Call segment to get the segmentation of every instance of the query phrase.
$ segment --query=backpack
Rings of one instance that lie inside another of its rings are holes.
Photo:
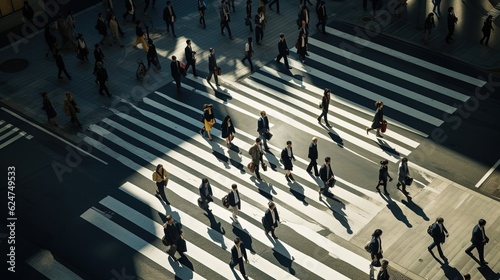
[[[222,203],[225,208],[228,208],[229,206],[228,196],[227,195],[222,198]]]
[[[432,236],[433,225],[435,224],[430,224],[432,225],[429,225],[427,229],[427,233],[431,236]]]

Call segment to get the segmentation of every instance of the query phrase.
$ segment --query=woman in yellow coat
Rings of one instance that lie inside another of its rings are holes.
[[[210,133],[210,131],[212,127],[215,123],[215,118],[213,112],[213,104],[204,104],[204,110],[203,117],[204,127],[199,132],[203,137],[206,130],[208,137],[212,142],[212,137]]]
[[[167,186],[168,180],[168,172],[164,169],[162,164],[158,164],[156,168],[152,175],[152,180],[155,181],[156,185],[157,185],[156,196],[160,196],[165,202],[166,204],[170,205],[170,204],[165,194],[165,187]]]

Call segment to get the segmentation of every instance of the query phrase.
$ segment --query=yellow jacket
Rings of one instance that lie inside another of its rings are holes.
[[[154,171],[152,175],[152,180],[156,182],[167,181],[168,179],[168,172],[163,168],[162,167],[159,171],[159,172]]]

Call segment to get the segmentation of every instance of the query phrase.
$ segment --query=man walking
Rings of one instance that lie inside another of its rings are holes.
[[[192,66],[193,76],[196,77],[197,77],[196,70],[195,66],[196,60],[195,56],[196,52],[192,50],[191,40],[186,40],[187,47],[186,45],[185,50],[186,63],[185,70],[185,74],[187,74],[188,69],[191,65]]]
[[[434,5],[433,7],[433,11],[436,15],[438,18],[438,20],[441,16],[440,9],[441,0],[432,0],[432,4]]]
[[[268,5],[268,6],[271,11],[273,10],[272,7],[273,4],[276,4],[276,13],[279,14],[280,14],[280,5],[279,0],[272,0]]]
[[[310,162],[306,170],[309,174],[313,174],[312,173],[311,169],[314,168],[314,173],[316,177],[319,176],[317,165],[318,154],[317,145],[317,141],[318,141],[317,137],[313,137],[312,140],[311,144],[309,146],[308,153],[308,157],[310,160]]]
[[[245,60],[248,60],[252,72],[254,71],[253,69],[253,65],[251,59],[252,54],[253,56],[253,50],[252,37],[248,37],[247,42],[245,45],[245,57],[240,61],[244,64],[245,64]]]
[[[285,36],[282,32],[280,35],[280,39],[278,43],[278,49],[279,53],[276,59],[277,62],[279,63],[282,57],[284,59],[284,63],[286,68],[289,69],[293,69],[289,66],[287,58],[288,54],[289,56],[289,51],[285,38]]]
[[[231,260],[229,264],[232,270],[238,263],[240,272],[243,276],[245,280],[249,280],[245,270],[243,258],[248,265],[249,262],[247,256],[246,250],[244,246],[239,237],[236,237],[234,240],[235,245],[231,248],[231,256],[232,256]]]
[[[210,52],[209,59],[209,76],[206,78],[209,84],[213,75],[216,83],[216,86],[220,86],[218,82],[218,77],[217,73],[218,67],[217,69],[217,64],[215,56],[215,50],[212,48],[210,48],[209,51]]]
[[[237,217],[238,213],[241,208],[241,202],[239,192],[236,184],[232,184],[232,191],[229,192],[228,197],[229,206],[231,207],[232,215],[232,217],[235,223],[239,223]]]
[[[321,103],[321,106],[322,112],[317,119],[320,124],[321,122],[321,117],[323,117],[325,122],[325,125],[329,127],[330,127],[330,125],[327,118],[329,109],[330,100],[331,98],[330,93],[331,93],[330,89],[326,88],[325,88]]]
[[[175,54],[173,57],[172,55],[171,70],[171,74],[173,78],[176,82],[177,92],[178,94],[182,93],[181,90],[181,74],[182,74],[180,65],[179,61],[177,61]]]
[[[56,127],[58,127],[58,124],[55,118],[57,115],[57,113],[54,108],[48,96],[48,94],[49,93],[45,92],[43,94],[42,92],[43,104],[42,109],[45,110],[49,123],[50,123]]]
[[[327,34],[325,28],[327,17],[327,13],[325,3],[325,1],[321,1],[321,5],[319,6],[317,10],[318,22],[316,25],[316,29],[317,27],[318,29],[320,24],[322,27],[322,32],[325,36]]]
[[[263,225],[265,229],[267,235],[270,231],[272,235],[273,239],[278,239],[278,238],[275,234],[275,230],[278,226],[278,224],[280,221],[279,215],[275,205],[272,201],[268,203],[269,208],[266,210],[265,215],[263,219]]]
[[[268,118],[265,111],[261,111],[260,114],[260,116],[258,120],[258,128],[257,130],[259,134],[261,139],[263,140],[263,144],[264,148],[266,151],[269,150],[267,143],[267,135],[269,132],[269,123]]]
[[[171,26],[173,36],[176,37],[175,31],[174,28],[174,23],[176,19],[176,16],[173,8],[170,1],[167,1],[167,5],[163,12],[163,18],[166,23],[167,29],[167,33],[169,33]]]
[[[184,251],[182,247],[183,243],[184,236],[179,224],[175,221],[171,215],[166,215],[166,222],[164,225],[164,237],[165,241],[170,247],[167,252],[171,258],[177,261],[175,257],[176,250],[182,256]]]
[[[220,15],[221,25],[220,23],[221,29],[221,33],[222,35],[226,34],[224,32],[225,27],[228,31],[229,37],[231,40],[233,39],[229,25],[230,19],[229,13],[227,5],[224,0],[221,1],[220,11]]]
[[[123,18],[126,22],[128,15],[132,15],[132,21],[135,22],[136,20],[135,9],[136,9],[135,5],[134,0],[125,0],[126,7],[126,11],[123,15]]]
[[[102,35],[102,39],[100,40],[100,44],[103,45],[105,41],[110,47],[112,45],[109,39],[108,38],[107,25],[102,13],[99,13],[95,28],[96,28],[99,34]]]
[[[252,21],[252,2],[251,0],[247,0],[246,5],[246,24],[247,22],[250,29],[250,32],[253,32]]]
[[[410,173],[408,167],[408,160],[405,156],[401,161],[399,165],[398,172],[398,180],[397,187],[399,191],[401,186],[402,188],[402,192],[406,195],[408,195],[410,193],[406,191],[406,180],[410,175]]]
[[[334,174],[331,168],[331,158],[326,156],[325,161],[325,162],[320,169],[320,177],[323,182],[323,188],[320,187],[319,191],[319,198],[321,201],[321,194],[328,194],[329,192],[329,188],[334,186],[335,181],[334,176]]]
[[[475,247],[476,248],[478,252],[481,265],[486,265],[489,263],[484,260],[484,248],[485,244],[489,242],[489,238],[486,236],[485,229],[486,222],[484,219],[480,219],[473,229],[472,234],[471,240],[472,244],[465,251],[465,253],[471,256],[472,256],[472,251]]]
[[[257,45],[260,45],[264,35],[263,33],[263,29],[265,22],[265,16],[262,8],[259,7],[257,13],[254,18],[255,26],[255,33],[256,41]]]
[[[431,235],[433,239],[433,243],[430,243],[432,244],[428,246],[428,251],[432,254],[433,254],[432,249],[437,246],[440,257],[446,262],[449,260],[445,257],[441,248],[441,244],[445,242],[445,239],[450,235],[444,225],[444,220],[441,216],[436,219],[436,222],[432,225],[431,230]]]
[[[110,97],[112,96],[109,91],[105,84],[108,80],[108,75],[106,70],[103,66],[102,62],[97,62],[97,66],[96,77],[98,83],[100,87],[99,89],[99,93],[100,95],[104,95],[103,91],[105,91],[108,97]]]
[[[259,173],[259,164],[261,160],[261,153],[259,147],[261,144],[261,140],[258,136],[258,138],[256,138],[255,142],[248,151],[250,155],[255,168],[254,170],[256,178],[260,181],[262,181],[262,180]]]
[[[55,53],[54,55],[55,61],[59,71],[58,72],[58,78],[60,79],[64,78],[60,75],[63,71],[69,80],[71,80],[72,79],[65,67],[65,65],[61,54],[59,49],[55,49]]]
[[[454,13],[454,9],[453,7],[449,7],[448,10],[448,16],[447,20],[448,28],[448,34],[446,38],[446,42],[449,43],[454,40],[453,39],[452,36],[453,36],[455,28],[455,24],[457,23],[458,19],[455,15]]]

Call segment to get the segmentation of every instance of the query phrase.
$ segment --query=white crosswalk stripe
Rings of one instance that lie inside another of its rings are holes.
[[[232,143],[239,150],[228,150],[220,139],[209,141],[199,134],[201,109],[178,99],[162,89],[147,96],[138,104],[121,101],[132,110],[126,114],[114,109],[109,109],[115,114],[89,127],[90,134],[83,139],[85,143],[120,162],[150,183],[147,187],[128,179],[119,188],[120,192],[105,197],[97,204],[124,219],[111,218],[92,208],[81,214],[82,218],[181,279],[205,279],[205,275],[198,273],[200,267],[221,279],[241,279],[239,272],[235,273],[228,265],[233,240],[185,210],[202,211],[197,207],[198,187],[202,178],[209,177],[215,200],[210,207],[215,220],[249,236],[253,245],[270,250],[279,256],[251,254],[247,272],[252,279],[350,279],[345,269],[338,268],[331,262],[342,261],[362,275],[368,274],[369,255],[359,255],[328,236],[333,233],[339,240],[350,241],[387,205],[387,201],[372,191],[348,181],[340,174],[336,174],[337,185],[333,190],[336,199],[324,197],[318,201],[318,187],[323,184],[319,178],[309,175],[304,168],[310,161],[296,155],[295,182],[285,184],[283,167],[275,156],[283,149],[271,141],[268,145],[272,153],[267,153],[265,157],[272,169],[260,173],[265,181],[259,181],[244,168],[251,160],[247,152],[256,136],[256,119],[260,110],[266,111],[274,125],[290,127],[305,134],[316,136],[324,141],[333,142],[332,135],[342,140],[338,143],[346,152],[354,154],[374,163],[376,158],[385,158],[395,163],[419,147],[421,141],[435,128],[443,124],[442,114],[455,112],[454,104],[449,104],[450,100],[467,101],[467,95],[395,68],[386,66],[361,55],[349,55],[350,59],[392,76],[395,80],[384,80],[376,76],[343,65],[321,55],[325,50],[346,57],[345,51],[312,38],[310,42],[322,50],[317,54],[309,50],[311,64],[304,65],[292,57],[288,58],[296,76],[280,72],[268,65],[239,82],[225,82],[220,88],[228,98],[223,100],[208,92],[211,87],[205,79],[187,76],[182,85],[193,100],[206,103],[215,103],[233,113],[255,120],[254,127],[237,127],[237,136]],[[182,264],[169,262],[164,248],[157,245],[164,234],[162,224],[151,213],[164,214],[176,213],[187,231],[188,257],[199,264],[193,268]],[[394,129],[387,131],[383,140],[367,134],[364,128],[370,126],[374,112],[369,108],[356,104],[359,99],[372,101],[381,100],[395,112],[399,113],[398,118],[386,117]],[[304,248],[299,244],[288,241],[286,237],[275,240],[265,234],[261,221],[270,199],[277,205],[282,224],[276,233],[287,230],[318,248]],[[349,92],[348,97],[333,95],[329,116],[333,127],[329,129],[317,122],[318,106],[324,87],[309,81],[296,79],[301,75]],[[154,184],[151,180],[152,171],[157,164],[163,164],[172,177],[168,182],[167,195],[173,193],[181,198],[168,207],[152,194]],[[239,223],[234,223],[228,210],[218,205],[221,198],[229,192],[233,183],[237,183],[243,201]],[[390,98],[357,84],[329,74],[328,68],[343,72],[391,92]],[[398,79],[406,81],[445,97],[435,99],[405,87],[409,83],[397,83]],[[214,138],[221,134],[220,125],[225,114],[217,114],[217,124],[211,131]],[[477,84],[476,80],[462,77],[458,72],[451,71],[446,74],[453,78]],[[328,257],[319,259],[313,257],[317,250],[324,250]],[[440,66],[428,63],[423,66],[437,71]],[[401,60],[419,61],[400,53]],[[337,36],[347,36],[344,32],[329,30]],[[123,224],[136,226],[133,231],[126,228]],[[288,266],[274,258],[286,259]],[[292,266],[301,272],[295,275]]]
[[[5,124],[6,123],[4,120],[0,120],[0,149],[1,149],[7,146],[24,137],[25,138],[29,140],[33,137],[32,136],[23,131],[9,123]]]

